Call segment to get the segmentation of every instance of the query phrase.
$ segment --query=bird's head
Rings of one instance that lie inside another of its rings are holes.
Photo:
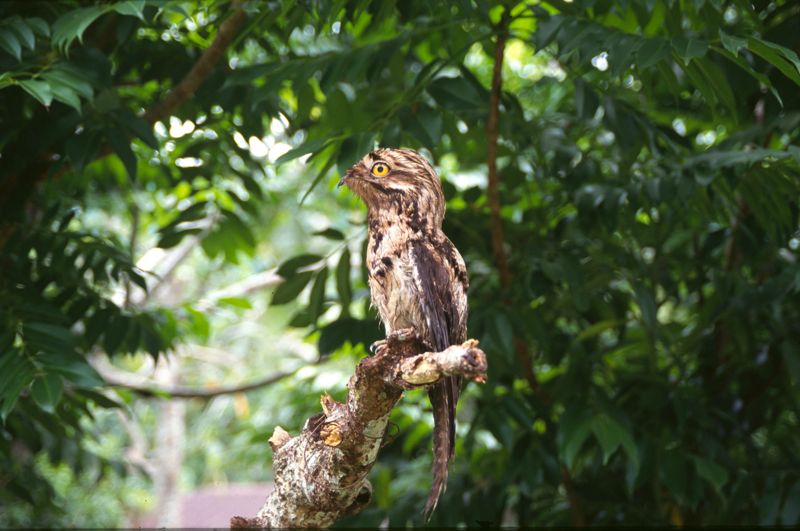
[[[439,177],[428,161],[414,150],[401,148],[380,148],[369,153],[349,169],[339,182],[339,186],[346,185],[367,204],[369,211],[377,213],[391,209],[402,215],[406,211],[413,210],[431,223],[441,226],[445,208],[445,202]]]

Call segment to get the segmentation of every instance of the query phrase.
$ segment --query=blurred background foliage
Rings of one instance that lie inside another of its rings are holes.
[[[431,524],[789,524],[800,523],[800,282],[798,212],[800,193],[800,4],[790,0],[383,1],[8,1],[0,7],[0,525],[134,526],[148,510],[165,514],[176,493],[205,485],[270,479],[268,436],[278,423],[296,434],[324,390],[341,399],[354,365],[381,332],[365,284],[363,206],[333,185],[348,166],[376,145],[420,148],[438,167],[449,204],[445,230],[465,257],[471,275],[469,336],[480,340],[490,359],[489,383],[467,388],[459,410],[458,446],[447,491]],[[392,415],[393,429],[370,478],[376,491],[371,505],[344,525],[419,525],[429,480],[431,420],[422,393],[409,393]],[[491,251],[486,126],[497,36],[506,37],[498,141],[500,215],[510,282],[504,289]]]

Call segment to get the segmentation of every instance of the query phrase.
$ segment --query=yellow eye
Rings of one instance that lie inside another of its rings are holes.
[[[389,166],[385,163],[381,162],[377,162],[372,166],[371,171],[372,174],[377,177],[382,177],[388,174],[390,170]]]

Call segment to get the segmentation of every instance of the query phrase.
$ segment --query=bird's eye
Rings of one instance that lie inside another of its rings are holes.
[[[371,171],[372,174],[377,177],[382,177],[388,174],[390,170],[389,166],[385,163],[381,162],[377,162],[372,166]]]

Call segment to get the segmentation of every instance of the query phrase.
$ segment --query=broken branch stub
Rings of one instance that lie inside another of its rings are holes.
[[[366,478],[375,461],[385,435],[391,411],[402,395],[402,390],[430,385],[447,376],[461,376],[481,383],[486,381],[487,358],[474,339],[438,352],[419,353],[417,339],[410,337],[390,338],[380,346],[375,355],[361,360],[349,382],[347,400],[344,404],[336,402],[327,394],[320,398],[323,412],[308,419],[300,435],[292,438],[282,427],[276,427],[269,441],[273,454],[274,489],[254,518],[233,517],[230,523],[233,528],[327,527],[342,517],[360,512],[371,501],[372,487]]]

